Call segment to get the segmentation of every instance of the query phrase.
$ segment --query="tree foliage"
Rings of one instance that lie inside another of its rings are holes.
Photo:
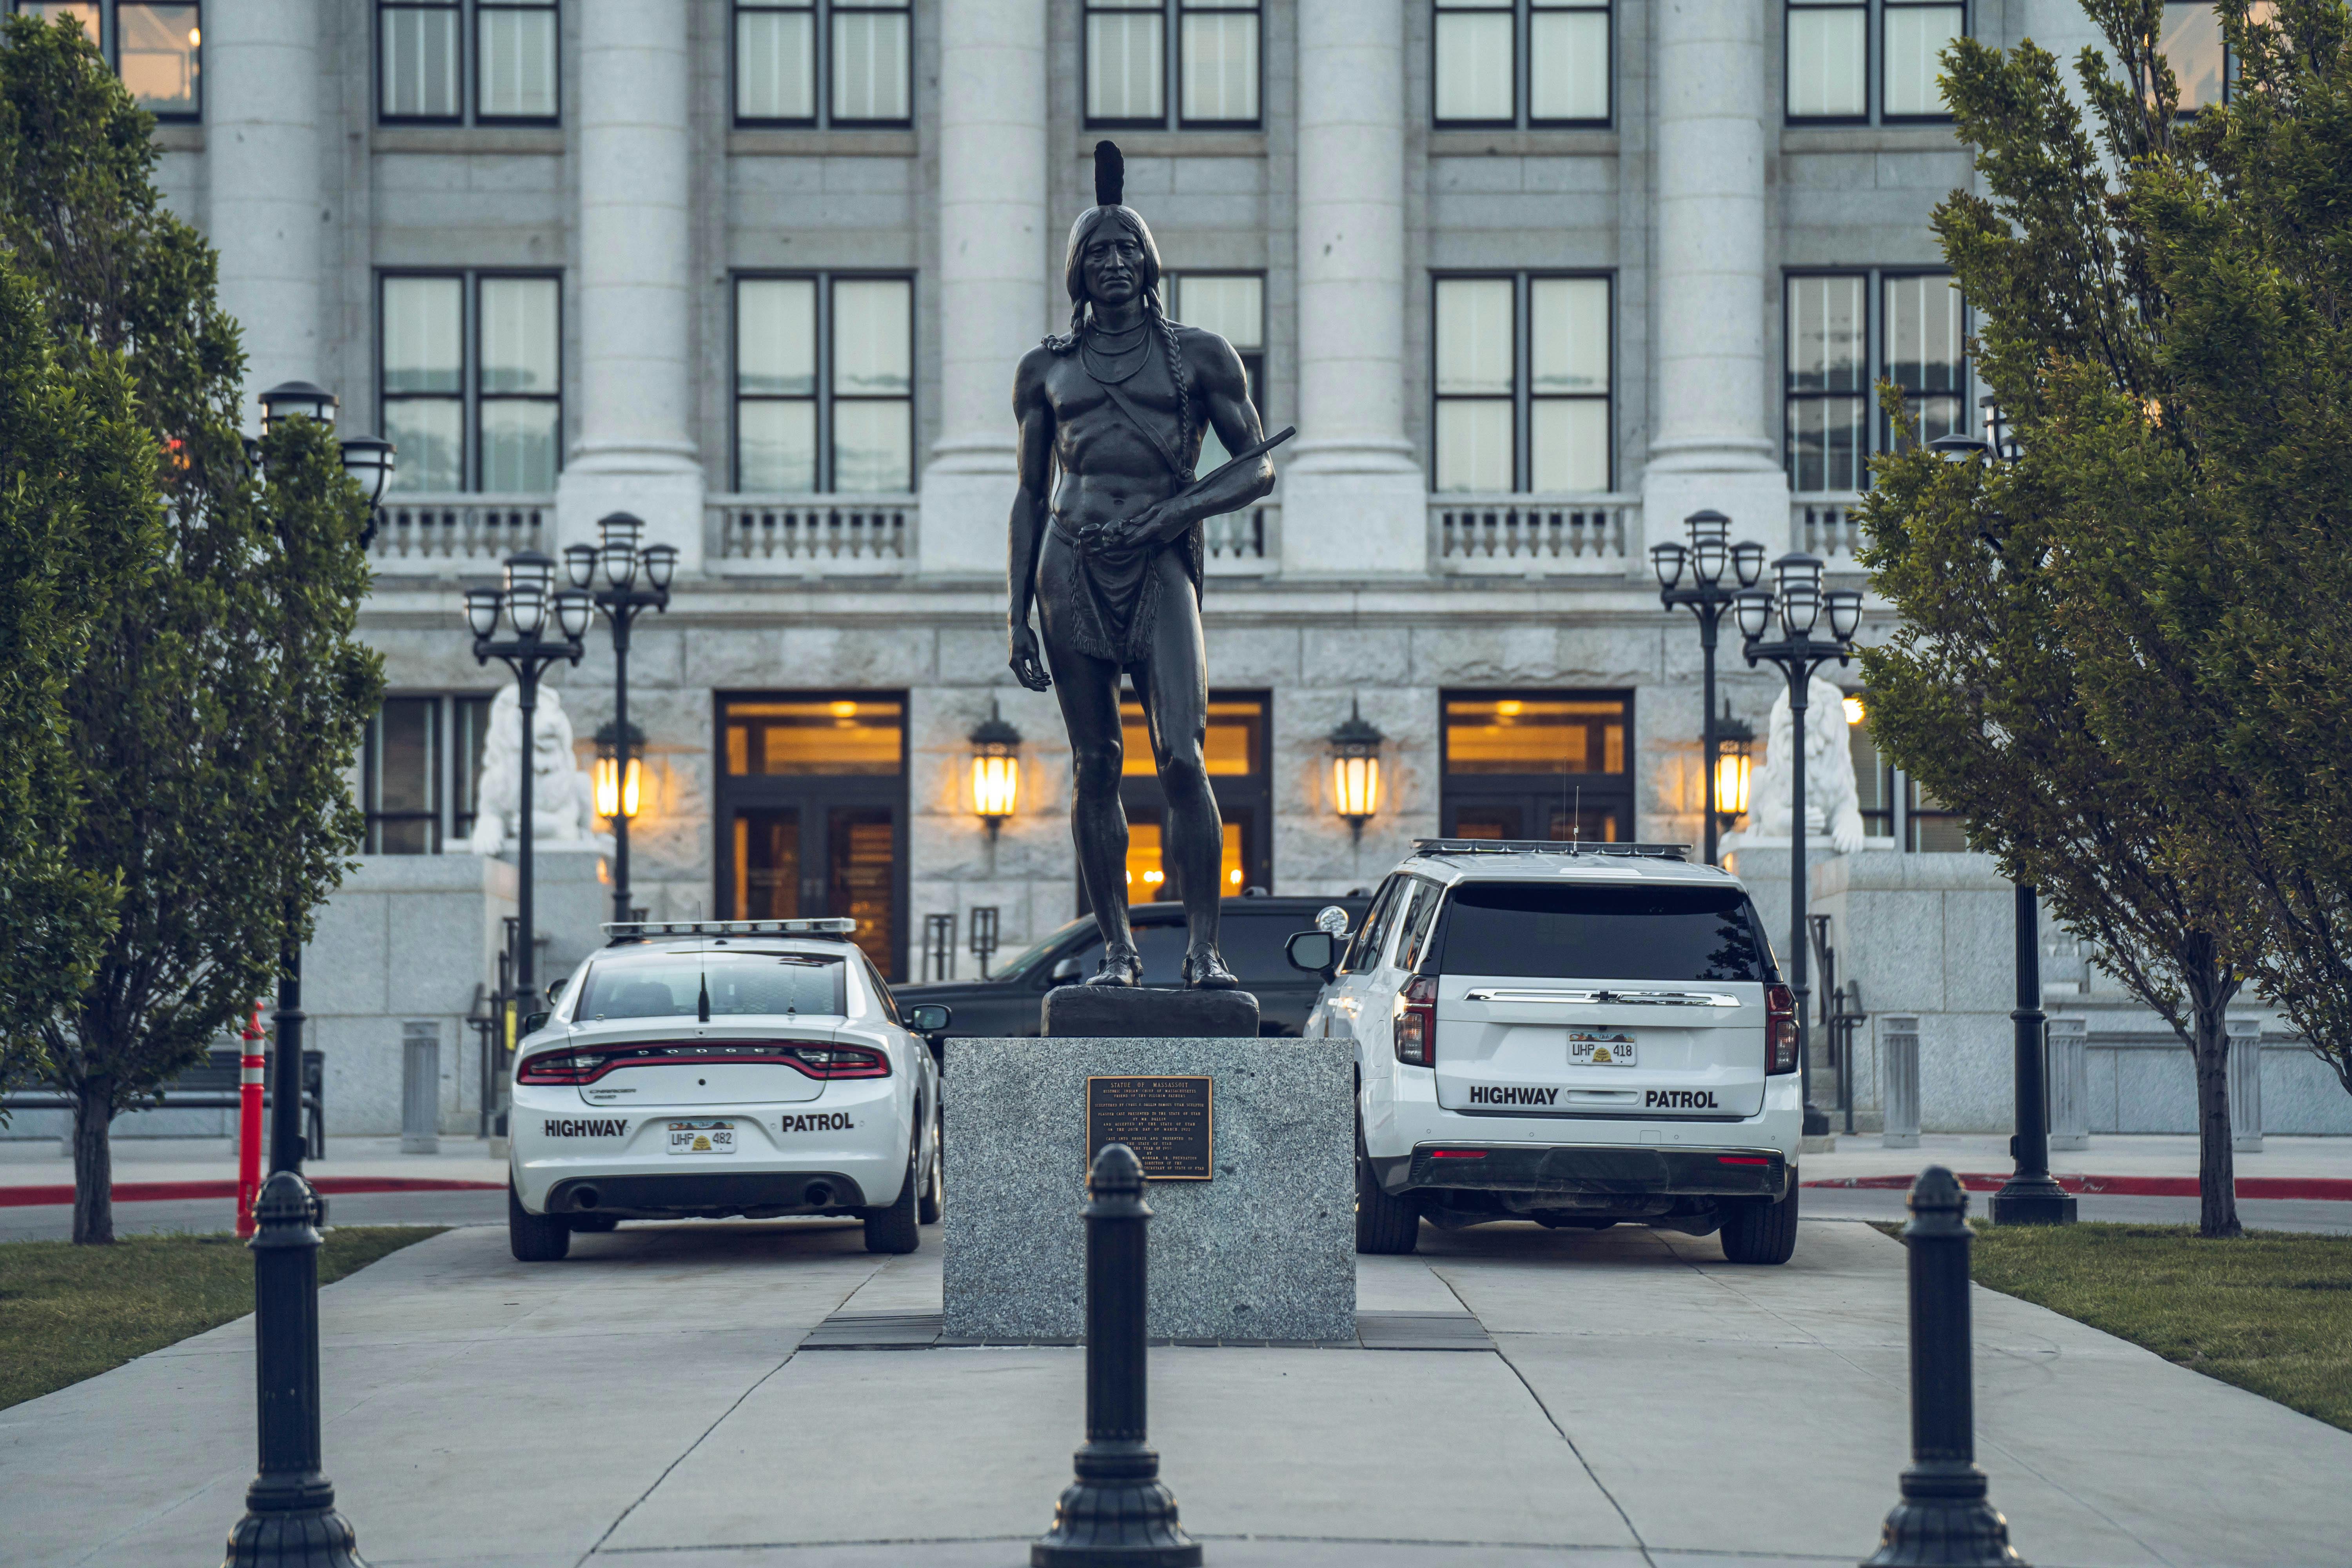
[[[2247,0],[2222,0],[2223,26],[2244,67],[2230,104],[2179,117],[2176,79],[2158,51],[2160,0],[2089,0],[2114,55],[2085,49],[2075,65],[2090,122],[2069,97],[2055,59],[2029,43],[2008,56],[1965,38],[1948,51],[1946,93],[1984,188],[1952,193],[1934,219],[1959,288],[1978,313],[1977,364],[2023,447],[2014,463],[1948,465],[1916,449],[1885,459],[1866,515],[1877,582],[1907,620],[1889,647],[1865,656],[1878,732],[1900,763],[1972,821],[1972,841],[2041,889],[2063,921],[2103,947],[2105,963],[2189,1046],[2198,1078],[2205,1231],[2234,1232],[2223,1014],[2242,981],[2254,975],[2343,1071],[2352,999],[2344,889],[2352,868],[2352,791],[2340,753],[2347,727],[2345,527],[2352,487],[2347,267],[2352,264],[2352,101],[2346,97],[2345,0],[2278,0],[2267,22],[2250,21]]]
[[[80,667],[99,609],[140,584],[162,542],[162,518],[155,496],[155,441],[134,410],[129,377],[115,356],[103,358],[78,375],[62,370],[50,345],[47,318],[32,286],[0,257],[0,1089],[36,1074],[43,1060],[37,1025],[76,997],[89,982],[111,922],[118,889],[114,880],[74,862],[68,852],[82,803],[62,705],[68,680]]]
[[[243,363],[236,327],[215,301],[215,257],[199,235],[165,209],[153,184],[152,118],[135,108],[98,54],[74,29],[16,17],[0,35],[0,249],[42,289],[58,359],[71,366],[120,354],[137,390],[136,408],[169,458],[159,477],[166,522],[162,560],[142,591],[106,603],[62,701],[84,808],[68,849],[73,865],[121,886],[115,922],[87,986],[42,1023],[48,1079],[76,1100],[77,1240],[111,1239],[107,1126],[116,1113],[169,1081],[244,1013],[278,971],[282,944],[307,933],[310,909],[331,890],[359,841],[360,817],[341,781],[381,689],[380,662],[353,635],[369,574],[360,539],[368,510],[329,430],[300,419],[286,421],[248,458],[237,422]]]

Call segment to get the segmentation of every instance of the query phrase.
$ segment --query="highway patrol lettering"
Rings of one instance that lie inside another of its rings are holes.
[[[780,1119],[779,1132],[788,1132],[854,1129],[854,1123],[849,1113],[819,1113],[783,1117]]]
[[[543,1135],[552,1137],[616,1137],[624,1134],[626,1125],[625,1119],[549,1119],[543,1122]]]
[[[1710,1110],[1720,1109],[1713,1091],[1651,1089],[1644,1092],[1644,1108]]]
[[[1474,1086],[1469,1090],[1471,1103],[1475,1105],[1506,1105],[1552,1106],[1556,1101],[1559,1089]]]

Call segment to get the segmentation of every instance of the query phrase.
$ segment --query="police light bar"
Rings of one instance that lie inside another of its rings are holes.
[[[1604,856],[1684,860],[1690,847],[1686,844],[1496,839],[1426,838],[1414,840],[1415,856],[1435,856],[1515,853],[1534,853],[1570,856]]]
[[[660,936],[708,936],[771,935],[851,938],[857,928],[856,919],[848,917],[763,921],[718,921],[603,922],[600,927],[613,942]]]

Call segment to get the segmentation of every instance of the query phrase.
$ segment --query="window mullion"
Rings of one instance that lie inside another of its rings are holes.
[[[1530,405],[1532,381],[1532,304],[1528,274],[1521,272],[1513,276],[1513,364],[1514,487],[1517,493],[1527,493],[1532,489],[1532,422]]]

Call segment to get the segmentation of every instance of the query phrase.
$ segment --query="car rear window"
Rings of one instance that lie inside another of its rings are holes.
[[[1495,976],[1612,981],[1759,981],[1766,978],[1769,957],[1746,892],[1733,888],[1655,885],[1633,887],[1471,882],[1455,886],[1448,901],[1438,950],[1443,972]]]
[[[698,1016],[700,993],[707,981],[712,1016],[801,1014],[840,1015],[845,1011],[843,960],[816,954],[728,951],[599,962],[590,968],[574,1022]]]

